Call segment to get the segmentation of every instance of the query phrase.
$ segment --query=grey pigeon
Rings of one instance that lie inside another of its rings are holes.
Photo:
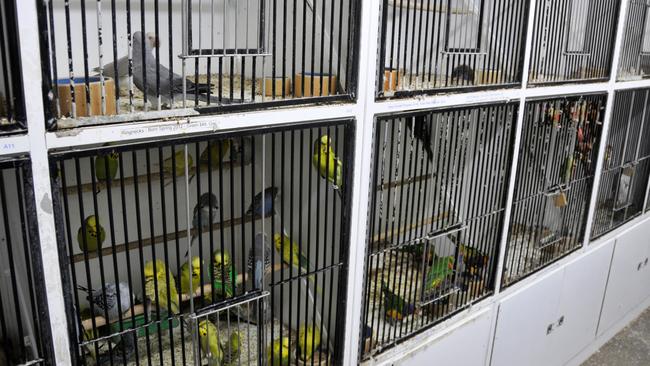
[[[190,246],[193,244],[194,240],[198,237],[199,233],[198,234],[199,229],[203,229],[210,228],[211,224],[217,219],[218,203],[217,197],[212,193],[206,192],[200,196],[199,200],[195,206],[193,212],[192,228],[198,231],[197,233],[191,237]],[[189,253],[189,248],[184,257],[187,258]]]
[[[112,62],[104,65],[102,69],[103,75],[115,79],[119,79],[120,86],[124,86],[128,83],[129,69],[129,60],[128,56],[123,56],[116,61],[116,63]],[[156,35],[150,32],[146,34],[148,43],[152,48],[157,48],[159,44]],[[92,70],[98,73],[100,72],[100,67],[97,67]],[[117,75],[115,75],[115,64],[117,64]]]
[[[119,315],[123,313],[129,309],[132,300],[131,297],[131,292],[127,283],[123,282],[119,282],[119,296],[120,304],[118,308],[118,295],[116,285],[113,283],[107,283],[104,287],[103,291],[100,289],[90,291],[86,288],[82,286],[77,287],[88,294],[87,299],[92,302],[93,310],[93,314],[100,316],[104,316],[108,315],[108,321],[111,322],[119,319]]]
[[[247,264],[247,269],[253,280],[253,287],[256,289],[262,289],[262,279],[265,273],[270,269],[271,263],[271,247],[266,234],[258,233],[255,237],[254,247],[250,249]]]
[[[232,139],[232,143],[230,149],[230,153],[231,161],[238,163],[242,166],[247,165],[251,163],[253,154],[252,137],[248,136],[240,138],[236,138]]]
[[[164,66],[159,64],[153,55],[153,49],[147,41],[144,45],[144,54],[143,51],[143,45],[142,32],[138,31],[133,36],[133,77],[134,83],[139,90],[146,94],[148,100],[154,108],[158,108],[157,83],[157,71],[160,79],[159,89],[161,101],[168,106],[172,105],[172,97],[178,101],[183,99],[183,78],[179,75],[173,73],[170,81],[170,70]],[[210,89],[209,84],[197,84],[188,79],[185,79],[185,95],[187,100],[194,100],[196,96],[199,101],[208,102],[216,104],[220,102],[217,97],[206,97]],[[221,103],[228,101],[222,98]]]

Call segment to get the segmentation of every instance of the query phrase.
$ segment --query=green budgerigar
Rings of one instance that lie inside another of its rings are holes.
[[[429,269],[427,273],[426,279],[424,285],[425,291],[429,292],[434,290],[438,288],[453,272],[454,268],[454,256],[449,256],[447,257],[437,257]]]
[[[333,184],[339,195],[342,195],[343,181],[343,177],[342,173],[343,165],[340,159],[336,155],[332,147],[331,139],[328,135],[323,135],[314,142],[313,155],[312,161],[322,178],[326,179]]]
[[[208,366],[218,366],[222,365],[224,355],[219,340],[218,329],[213,323],[206,319],[200,322],[198,327],[201,350],[203,354],[208,360]]]
[[[213,259],[212,276],[215,295],[215,298],[222,299],[232,298],[234,292],[234,288],[233,286],[236,276],[235,270],[231,260],[230,254],[227,252],[221,252],[220,250],[216,250],[213,254]]]
[[[274,366],[284,366],[289,365],[290,342],[288,337],[281,337],[281,338],[274,340],[271,346],[267,351],[267,365]]]
[[[104,154],[98,155],[95,159],[95,175],[98,181],[103,182],[103,181],[112,180],[116,177],[119,165],[119,155],[114,151]]]
[[[218,168],[221,161],[223,161],[224,155],[226,155],[230,148],[230,140],[228,139],[218,141],[214,141],[210,143],[210,146],[206,146],[204,150],[201,152],[199,162],[200,164],[205,166],[210,165],[214,168]]]
[[[298,344],[299,350],[299,355],[302,361],[309,361],[312,357],[315,350],[320,346],[321,340],[321,335],[320,330],[312,325],[307,326],[303,325],[299,328]]]
[[[167,269],[162,260],[156,260],[154,269],[154,262],[150,261],[146,263],[144,268],[145,286],[145,296],[150,299],[154,310],[155,308],[156,302],[160,308],[169,311],[173,314],[179,313],[179,298],[174,277]],[[169,286],[168,288],[167,277],[169,277]]]
[[[181,293],[190,295],[195,293],[201,284],[201,268],[204,268],[202,260],[197,256],[192,258],[192,260],[184,263],[181,269],[180,279],[181,287]],[[190,277],[191,279],[191,286],[190,283]]]
[[[82,225],[78,230],[77,239],[80,250],[92,252],[101,249],[103,243],[106,237],[105,231],[94,215],[89,215],[84,221]]]
[[[240,360],[241,348],[241,336],[238,330],[233,330],[230,334],[229,341],[222,345],[223,353],[223,365],[239,364]]]

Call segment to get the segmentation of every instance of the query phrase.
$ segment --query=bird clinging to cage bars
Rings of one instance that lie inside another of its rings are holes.
[[[246,213],[247,216],[261,217],[265,217],[270,215],[275,214],[274,203],[280,193],[278,188],[274,187],[267,187],[264,191],[259,193],[255,195]]]
[[[87,293],[87,298],[93,307],[92,311],[95,316],[108,316],[107,322],[112,322],[118,319],[119,315],[127,311],[133,301],[132,295],[128,284],[124,282],[120,282],[116,287],[116,283],[108,283],[104,285],[102,289],[93,289],[92,291],[85,287],[80,285],[77,286],[79,289]]]
[[[327,135],[323,135],[314,142],[313,155],[312,161],[322,178],[327,179],[332,185],[341,198],[343,196],[343,177],[342,173],[343,165],[340,159],[336,155],[332,146],[331,138]]]
[[[190,248],[186,251],[184,259],[188,257],[189,251],[195,241],[201,233],[201,230],[210,230],[212,224],[217,218],[218,209],[219,209],[217,197],[213,193],[207,192],[201,195],[193,210],[192,229],[193,232],[190,239]]]
[[[145,294],[152,304],[156,304],[162,309],[177,315],[179,311],[179,300],[174,276],[167,269],[164,262],[159,259],[155,261],[148,261],[145,265],[144,269],[145,285]]]
[[[433,151],[431,145],[432,140],[431,136],[432,136],[431,126],[426,122],[427,116],[425,115],[420,115],[412,118],[408,118],[406,124],[406,128],[411,131],[414,137],[421,142],[422,147],[424,150],[429,161],[432,162],[433,160]]]
[[[86,252],[86,251],[91,252],[96,251],[101,248],[106,236],[105,230],[98,221],[96,215],[89,215],[84,221],[78,231],[77,236],[78,245],[81,251]]]

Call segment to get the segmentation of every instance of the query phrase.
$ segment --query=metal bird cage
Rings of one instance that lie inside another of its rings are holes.
[[[200,114],[252,109],[275,106],[351,101],[356,85],[355,69],[359,0],[292,1],[288,0],[217,0],[149,1],[116,1],[53,0],[43,2],[40,11],[51,94],[46,119],[49,130],[112,123],[194,116]]]
[[[31,176],[31,163],[26,157],[0,161],[0,265],[3,269],[0,273],[0,365],[40,365],[53,364],[51,345],[47,342],[51,337],[47,311],[47,304],[44,298],[45,289],[43,281],[41,254],[36,225],[35,208]]]
[[[603,235],[639,215],[643,213],[650,171],[650,126],[650,100],[648,100],[650,90],[646,89],[620,91],[615,94],[614,107],[606,148],[596,210],[591,234],[593,239]]]
[[[374,139],[373,180],[369,218],[369,233],[366,263],[362,330],[361,358],[366,359],[435,324],[492,293],[506,199],[518,103],[504,103],[495,105],[461,107],[377,117]],[[395,296],[399,296],[406,306],[393,306]]]
[[[570,81],[601,81],[609,78],[619,11],[620,1],[602,0],[542,0],[537,2],[533,31],[532,46],[529,76],[529,83],[534,84],[549,84]]]
[[[646,0],[627,0],[629,4],[626,19],[625,30],[619,63],[618,75],[617,76],[618,80],[632,80],[646,78],[650,76],[650,1]]]
[[[587,213],[591,193],[604,114],[606,95],[571,96],[551,99],[528,101],[524,113],[523,129],[516,180],[513,205],[503,273],[503,285],[508,286],[582,246],[584,237]]]
[[[26,130],[26,124],[24,107],[23,102],[23,90],[20,63],[17,31],[15,1],[13,0],[0,2],[0,136]]]
[[[202,345],[201,322],[208,319],[217,330],[216,334],[225,355],[232,332],[238,330],[241,351],[236,358],[246,364],[262,363],[270,356],[276,361],[284,354],[294,364],[298,355],[306,355],[298,362],[339,362],[342,358],[347,268],[354,126],[351,120],[312,123],[215,134],[171,140],[52,153],[50,158],[57,230],[64,282],[68,290],[64,295],[69,317],[69,330],[78,363],[202,364],[218,354]],[[319,340],[308,351],[299,329],[306,325],[318,329]],[[111,291],[122,307],[101,308]],[[288,343],[279,356],[272,353],[275,341]],[[336,164],[336,176],[320,174]],[[324,140],[329,149],[317,149]],[[125,290],[114,290],[120,282]],[[325,162],[321,171],[316,162]]]
[[[496,86],[515,86],[521,82],[525,34],[529,5],[527,0],[383,0],[377,91],[379,97],[406,96],[418,94],[458,90],[465,91],[479,87]]]

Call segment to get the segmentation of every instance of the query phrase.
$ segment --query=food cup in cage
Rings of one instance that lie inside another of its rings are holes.
[[[297,73],[295,76],[295,87],[294,94],[296,97],[329,96],[337,93],[337,77],[334,75],[323,73]],[[313,84],[313,93],[312,90],[312,82]]]
[[[57,80],[57,89],[59,100],[60,115],[67,117],[82,117],[104,115],[113,115],[116,113],[115,92],[115,86],[113,78],[104,77],[103,85],[99,76],[93,76],[88,78],[88,94],[90,101],[87,100],[86,85],[86,78],[80,77],[75,78],[71,81],[70,79],[61,79]],[[74,100],[72,94],[72,90],[74,90]],[[102,99],[102,88],[104,98]]]

